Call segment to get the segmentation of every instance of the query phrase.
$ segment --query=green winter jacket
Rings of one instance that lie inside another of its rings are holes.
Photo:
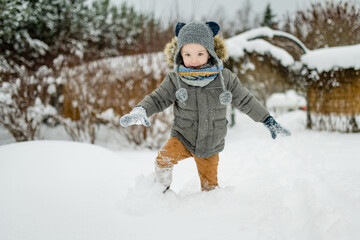
[[[219,75],[210,83],[204,87],[197,87],[188,85],[184,82],[180,83],[182,87],[187,89],[188,95],[188,99],[184,104],[176,100],[175,93],[178,88],[177,85],[176,73],[172,72],[167,75],[159,87],[143,99],[137,106],[142,106],[146,111],[148,117],[164,110],[173,103],[174,123],[172,127],[171,136],[179,139],[190,152],[201,158],[206,158],[220,152],[224,149],[225,138],[227,131],[227,121],[226,116],[227,106],[223,105],[219,102],[219,96],[223,91],[221,84]],[[224,68],[222,72],[226,89],[232,93],[232,105],[236,108],[245,113],[256,122],[262,122],[269,116],[269,112],[256,99],[240,81],[237,76],[229,70]]]

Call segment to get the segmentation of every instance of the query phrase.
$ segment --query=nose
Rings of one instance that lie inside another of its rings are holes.
[[[198,62],[198,60],[196,58],[192,57],[190,62],[192,66],[197,66]]]

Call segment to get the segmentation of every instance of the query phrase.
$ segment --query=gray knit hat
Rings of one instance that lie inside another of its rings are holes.
[[[192,43],[200,44],[206,48],[209,54],[213,59],[219,71],[220,78],[223,90],[223,92],[219,97],[220,103],[226,105],[230,103],[232,99],[232,94],[225,89],[224,81],[222,73],[220,70],[220,65],[222,65],[222,62],[217,55],[214,49],[214,38],[220,30],[220,26],[215,22],[209,22],[204,23],[198,22],[192,22],[188,24],[178,22],[175,28],[175,34],[177,38],[177,49],[175,55],[174,54],[175,71],[177,74],[177,80],[179,88],[176,93],[176,98],[181,102],[185,102],[188,97],[186,89],[181,87],[180,76],[179,78],[178,69],[179,65],[182,63],[182,58],[180,52],[182,47],[187,44]]]

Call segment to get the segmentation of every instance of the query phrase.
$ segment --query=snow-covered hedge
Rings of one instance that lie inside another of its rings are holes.
[[[39,131],[42,123],[45,118],[56,113],[56,109],[50,105],[51,98],[54,93],[54,82],[55,80],[52,76],[52,70],[44,66],[32,75],[22,67],[18,77],[9,81],[0,82],[0,122],[13,136],[16,141],[20,141],[33,140],[39,138]]]
[[[44,121],[51,125],[60,124],[74,141],[88,142],[95,143],[100,126],[104,124],[118,133],[131,144],[154,148],[160,147],[168,137],[172,119],[170,110],[154,116],[151,120],[152,128],[145,128],[137,126],[128,128],[121,127],[119,123],[119,117],[127,113],[147,94],[158,86],[169,70],[161,53],[112,58],[93,62],[72,68],[65,67],[60,63],[65,59],[58,57],[54,63],[58,72],[43,66],[35,73],[31,73],[24,69],[23,73],[18,78],[0,84],[0,122],[14,137],[18,141],[41,139],[40,130]],[[118,143],[124,145],[128,143]]]
[[[124,57],[110,58],[94,62],[74,68],[64,69],[60,75],[63,84],[64,94],[62,114],[57,120],[61,122],[74,140],[80,141],[95,142],[98,124],[102,123],[123,134],[128,141],[136,145],[140,145],[152,148],[157,148],[161,146],[169,134],[170,128],[170,124],[172,120],[171,115],[168,111],[154,116],[151,120],[152,128],[146,128],[137,126],[126,128],[121,127],[119,123],[120,116],[129,113],[134,106],[146,95],[157,87],[165,76],[168,70],[161,53],[155,54],[144,54]]]

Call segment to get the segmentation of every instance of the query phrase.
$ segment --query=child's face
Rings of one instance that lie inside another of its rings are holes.
[[[180,52],[184,62],[186,68],[198,68],[207,63],[210,56],[208,52],[204,46],[198,44],[192,43],[183,46]]]

